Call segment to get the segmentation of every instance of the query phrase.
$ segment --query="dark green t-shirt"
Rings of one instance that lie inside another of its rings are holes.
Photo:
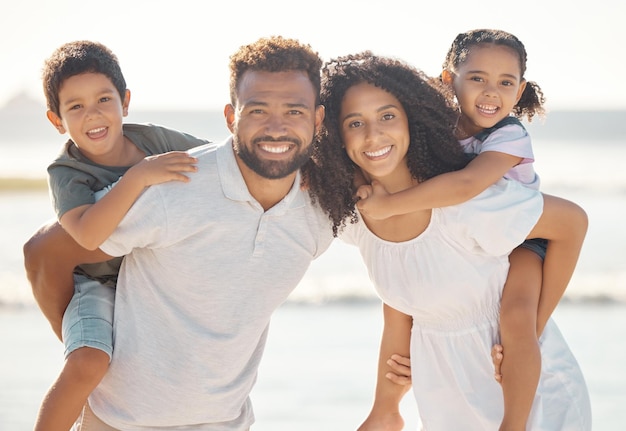
[[[61,153],[48,168],[48,181],[52,203],[58,219],[66,212],[79,206],[96,203],[94,193],[116,182],[131,166],[106,166],[95,163],[84,156],[72,141],[68,140]],[[123,124],[123,134],[148,156],[173,151],[184,151],[197,146],[206,144],[210,141],[197,138],[185,133],[152,124]],[[122,258],[116,258],[109,261],[97,264],[82,265],[76,269],[76,273],[82,274],[108,285],[115,285]]]

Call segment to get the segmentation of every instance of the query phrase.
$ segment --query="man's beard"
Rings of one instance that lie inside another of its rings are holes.
[[[291,174],[296,171],[301,167],[310,159],[313,152],[313,147],[312,143],[308,145],[306,149],[302,152],[303,145],[301,140],[289,137],[276,139],[266,136],[258,137],[252,141],[252,146],[256,146],[258,142],[288,142],[294,144],[297,150],[292,159],[278,161],[261,159],[241,141],[239,136],[236,132],[233,136],[234,144],[234,150],[238,157],[253,171],[260,176],[269,179],[281,179]]]

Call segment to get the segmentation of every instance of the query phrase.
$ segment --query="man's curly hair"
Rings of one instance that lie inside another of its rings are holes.
[[[361,83],[369,83],[387,91],[399,100],[408,117],[410,140],[407,156],[408,167],[414,178],[421,182],[439,174],[464,168],[469,159],[454,136],[453,131],[457,113],[450,107],[442,93],[433,86],[430,78],[421,71],[406,63],[397,59],[375,56],[369,50],[358,54],[341,57],[327,62],[322,70],[322,82],[321,101],[326,110],[323,132],[314,147],[313,161],[303,168],[311,195],[328,214],[333,224],[333,233],[337,236],[346,223],[356,221],[354,176],[358,167],[351,161],[343,147],[340,130],[340,111],[343,98],[348,88]]]
[[[242,46],[230,58],[230,96],[232,105],[236,105],[237,90],[243,76],[247,70],[272,72],[301,71],[307,74],[314,88],[315,94],[319,95],[321,84],[320,70],[322,65],[322,61],[317,52],[313,51],[310,45],[302,43],[294,39],[285,38],[281,36],[274,36],[266,38],[262,38],[250,44]],[[316,97],[316,104],[319,105],[319,97]]]

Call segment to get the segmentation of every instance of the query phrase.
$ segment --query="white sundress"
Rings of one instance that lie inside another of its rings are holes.
[[[361,220],[356,224],[347,226],[341,239],[358,246],[380,298],[390,306],[413,317],[411,341],[411,358],[413,389],[424,431],[485,431],[498,429],[503,415],[503,398],[501,386],[496,382],[490,352],[493,345],[499,341],[499,311],[501,294],[508,272],[508,253],[525,239],[542,212],[543,202],[540,194],[513,181],[502,180],[473,199],[460,205],[433,210],[429,226],[416,238],[398,244],[377,238]],[[591,411],[587,388],[581,370],[553,320],[547,324],[541,339],[542,371],[527,429],[535,431],[585,431],[591,429]]]

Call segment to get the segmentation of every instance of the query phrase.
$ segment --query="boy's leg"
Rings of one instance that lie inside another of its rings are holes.
[[[102,379],[108,368],[110,358],[104,351],[87,347],[83,347],[71,353],[65,363],[63,370],[46,395],[43,401],[39,411],[34,431],[68,431],[79,417],[89,395]]]
[[[74,269],[78,264],[102,262],[111,258],[100,250],[90,251],[79,246],[67,232],[56,221],[43,226],[28,240],[23,249],[26,274],[31,285],[34,297],[44,315],[50,323],[56,335],[61,339],[61,325],[63,314],[74,292],[74,285],[72,275]]]
[[[541,371],[541,359],[536,330],[537,311],[542,282],[543,261],[535,252],[519,246],[510,255],[510,269],[501,300],[500,327],[501,341],[504,353],[504,358],[501,365],[504,402],[504,418],[500,430],[524,430],[534,399]]]
[[[63,320],[63,338],[66,348],[66,359],[62,372],[47,394],[41,406],[34,431],[67,431],[78,418],[89,395],[100,382],[108,369],[113,347],[113,314],[115,290],[83,276],[75,276],[75,293],[67,308]]]
[[[106,424],[97,417],[90,408],[88,404],[85,404],[82,414],[79,421],[77,422],[76,427],[70,431],[120,431]]]

